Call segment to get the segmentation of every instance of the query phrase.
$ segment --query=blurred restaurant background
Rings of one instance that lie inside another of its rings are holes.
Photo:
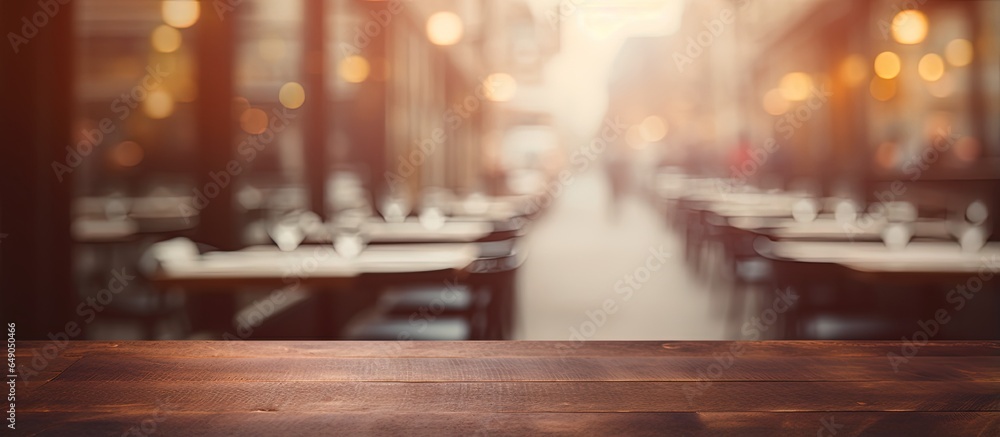
[[[26,0],[0,2],[0,19],[10,47],[0,49],[4,140],[0,163],[0,278],[5,322],[17,322],[18,339],[245,339],[522,340],[765,339],[1000,339],[998,206],[1000,195],[1000,2],[925,0],[204,0]]]

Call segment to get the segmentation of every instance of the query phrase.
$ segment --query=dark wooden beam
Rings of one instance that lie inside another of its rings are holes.
[[[211,175],[226,172],[227,165],[233,157],[235,121],[232,114],[235,28],[236,16],[204,11],[197,25],[198,36],[196,46],[198,99],[195,105],[197,123],[196,130],[199,155],[195,167],[196,189],[208,196],[217,191],[217,195],[210,198],[201,213],[197,237],[200,242],[224,249],[237,249],[239,242],[234,224],[234,201],[232,181],[221,187]]]
[[[64,332],[66,322],[72,321],[73,306],[77,301],[71,274],[70,206],[73,171],[61,172],[58,177],[52,166],[55,162],[76,169],[66,162],[67,148],[72,142],[71,130],[74,104],[73,78],[74,52],[73,3],[63,4],[56,2],[46,12],[35,2],[6,2],[0,2],[0,27],[8,37],[0,52],[0,101],[4,102],[0,124],[4,134],[0,156],[0,289],[4,324],[15,322],[17,340],[45,339],[49,333]],[[10,35],[17,35],[13,44]]]
[[[304,135],[306,183],[308,187],[310,209],[325,220],[327,215],[327,209],[325,205],[327,170],[329,166],[326,150],[330,119],[328,119],[326,109],[328,97],[326,93],[325,76],[326,67],[324,45],[326,39],[324,21],[326,17],[324,1],[310,1],[305,4],[304,29],[303,84],[307,94],[303,107],[305,111],[304,124]]]

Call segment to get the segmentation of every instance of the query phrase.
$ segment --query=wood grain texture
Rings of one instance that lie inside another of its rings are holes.
[[[885,354],[902,352],[899,342],[591,342],[578,344],[559,342],[71,342],[37,380],[19,388],[18,429],[30,435],[120,435],[130,433],[195,436],[240,435],[829,435],[832,428],[838,436],[873,435],[1000,435],[1000,342],[930,342],[895,370]],[[42,351],[45,342],[19,343],[18,360],[29,361]],[[734,346],[741,347],[729,366],[719,367]]]
[[[1000,413],[947,412],[943,413],[907,412],[717,413],[589,413],[465,414],[461,412],[392,413],[386,414],[354,413],[329,414],[305,412],[286,413],[259,411],[242,413],[176,412],[166,409],[155,411],[126,410],[114,413],[69,413],[57,412],[25,417],[20,427],[37,430],[32,436],[91,436],[124,435],[145,425],[157,435],[198,436],[238,436],[273,435],[277,436],[380,435],[435,436],[450,435],[473,436],[598,436],[617,435],[640,436],[804,436],[823,435],[824,421],[838,425],[836,436],[992,436],[1000,434]]]
[[[445,411],[530,413],[611,412],[754,412],[861,411],[1000,411],[1000,383],[938,382],[716,382],[705,388],[693,383],[672,382],[482,382],[430,383],[311,381],[278,381],[233,383],[213,381],[127,382],[60,382],[36,389],[26,412],[67,411],[115,412],[123,405],[153,409],[160,403],[177,404],[186,411],[240,412],[245,411],[376,412],[401,412]]]
[[[804,341],[768,341],[748,342],[714,341],[695,342],[687,341],[597,341],[575,342],[551,341],[500,341],[424,342],[420,341],[374,342],[344,341],[340,342],[312,341],[73,341],[58,354],[62,357],[79,357],[90,354],[106,356],[233,357],[283,356],[324,357],[389,357],[393,358],[414,357],[470,358],[505,357],[555,357],[559,356],[582,357],[711,357],[731,351],[736,347],[742,348],[741,356],[776,357],[804,356],[837,357],[860,356],[885,358],[888,352],[901,353],[901,343],[893,341],[850,341],[836,340]],[[977,356],[1000,357],[1000,341],[938,341],[927,343],[919,348],[919,357],[942,356],[962,357]],[[38,354],[48,342],[19,342],[17,356],[26,358]]]

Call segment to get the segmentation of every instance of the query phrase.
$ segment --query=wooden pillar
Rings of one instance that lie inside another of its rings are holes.
[[[309,1],[305,3],[304,29],[303,84],[307,94],[306,100],[303,106],[305,112],[304,123],[304,137],[306,182],[309,194],[309,208],[325,220],[327,216],[327,209],[325,205],[327,170],[329,166],[326,150],[328,126],[331,121],[327,116],[326,108],[327,98],[325,82],[325,33],[324,21],[326,17],[324,1]]]
[[[74,4],[53,2],[58,10],[43,11],[37,2],[3,1],[0,5],[0,29],[18,36],[14,45],[8,37],[0,51],[0,99],[4,104],[0,125],[4,133],[0,156],[0,287],[3,324],[16,323],[16,340],[47,339],[49,333],[59,336],[66,331],[66,323],[77,322],[72,308],[79,302],[72,283],[71,264],[70,205],[74,172],[65,172],[58,176],[53,164],[65,165],[67,169],[76,169],[72,162],[67,162],[67,147],[73,143],[71,129],[74,106]],[[66,337],[79,338],[79,331],[72,329]]]
[[[197,235],[198,241],[225,250],[237,249],[239,245],[238,230],[235,225],[233,183],[221,186],[213,180],[212,175],[226,171],[227,164],[234,158],[234,132],[236,124],[231,111],[234,85],[234,49],[236,16],[217,14],[206,10],[200,17],[197,27],[198,36],[196,45],[198,98],[196,102],[196,131],[199,155],[194,166],[196,189],[210,198],[201,212]]]
[[[371,67],[370,75],[359,87],[350,136],[353,140],[352,148],[366,170],[364,174],[365,182],[369,189],[372,204],[377,205],[376,194],[386,183],[385,174],[387,170],[386,160],[387,80],[390,74],[406,74],[406,71],[389,71],[389,43],[393,26],[403,24],[394,22],[388,25],[380,27],[378,33],[370,37],[370,43],[361,49],[361,55],[367,59]],[[366,19],[382,13],[388,7],[386,2],[357,1],[357,5]]]

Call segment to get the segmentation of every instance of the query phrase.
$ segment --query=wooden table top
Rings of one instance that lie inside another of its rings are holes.
[[[390,342],[72,342],[27,382],[17,382],[16,428],[28,435],[121,435],[134,428],[164,435],[709,435],[773,436],[790,435],[1000,435],[1000,342],[930,342],[917,347],[909,357],[893,364],[888,355],[906,356],[906,344],[894,342],[799,341],[795,342]],[[17,365],[29,365],[49,342],[18,342]]]

